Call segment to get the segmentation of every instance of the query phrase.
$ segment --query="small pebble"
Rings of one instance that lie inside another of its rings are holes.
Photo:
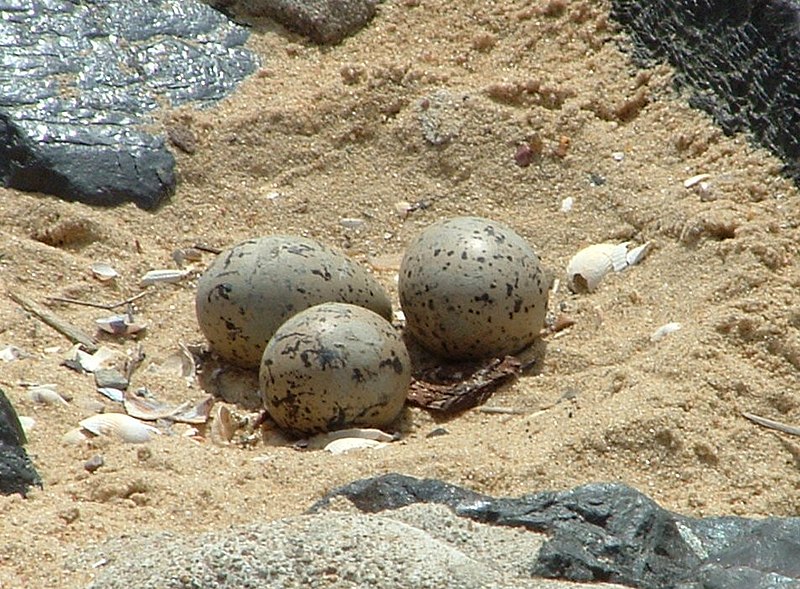
[[[442,436],[447,435],[450,433],[446,428],[442,427],[437,427],[426,434],[426,438],[430,438]]]
[[[104,459],[102,455],[97,454],[93,456],[84,463],[84,469],[89,472],[92,473],[99,469],[100,467],[104,465]]]

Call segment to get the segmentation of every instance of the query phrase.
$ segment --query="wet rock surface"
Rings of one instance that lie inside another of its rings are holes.
[[[640,61],[665,60],[678,69],[675,80],[678,86],[688,88],[693,95],[689,103],[710,113],[727,134],[747,130],[760,143],[773,151],[785,161],[787,173],[800,183],[800,92],[800,4],[792,0],[771,0],[763,2],[716,0],[658,0],[650,3],[637,0],[613,0],[611,16],[621,23],[635,44],[635,55]]]
[[[0,494],[10,494],[17,493],[25,495],[31,486],[41,486],[41,480],[23,446],[26,442],[26,438],[21,426],[15,410],[1,388],[0,390]]]
[[[131,201],[143,208],[154,208],[175,190],[174,159],[161,135],[151,133],[157,108],[192,103],[205,104],[220,99],[256,67],[256,58],[243,47],[248,31],[229,22],[224,15],[199,2],[173,0],[114,2],[103,0],[72,2],[65,0],[21,0],[0,4],[0,32],[3,48],[3,61],[0,65],[0,178],[5,186],[27,191],[35,191],[96,205],[113,205]]]

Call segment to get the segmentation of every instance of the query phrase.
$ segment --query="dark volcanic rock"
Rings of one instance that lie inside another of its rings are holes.
[[[676,84],[690,89],[694,94],[689,102],[713,115],[726,133],[749,129],[755,139],[781,157],[786,165],[786,171],[800,186],[800,2],[788,0],[613,0],[611,16],[622,24],[635,43],[635,55],[641,61],[666,60],[677,69]]]
[[[439,481],[391,474],[353,482],[332,492],[312,507],[310,511],[323,510],[333,496],[347,497],[362,511],[371,513],[406,506],[415,502],[446,504],[458,514],[485,523],[526,528],[549,535],[529,571],[532,576],[587,582],[607,581],[644,589],[707,589],[800,588],[800,518],[755,520],[733,517],[698,519],[681,516],[663,509],[646,496],[625,485],[608,483],[592,484],[561,492],[543,492],[516,498],[495,499]]]
[[[154,123],[149,114],[165,104],[174,106],[190,102],[209,103],[224,96],[257,65],[254,56],[242,48],[248,33],[203,3],[187,0],[18,0],[0,3],[0,35],[3,58],[0,67],[0,178],[7,187],[47,193],[100,206],[132,201],[142,208],[155,208],[175,187],[174,158],[166,148],[164,137],[152,135],[144,126]]]
[[[41,486],[41,480],[23,447],[26,439],[15,410],[1,388],[0,391],[0,494],[9,494],[18,493],[25,495],[29,488],[34,485]]]

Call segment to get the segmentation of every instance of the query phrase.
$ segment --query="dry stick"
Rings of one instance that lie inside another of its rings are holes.
[[[88,353],[94,353],[98,348],[97,344],[93,337],[76,327],[61,319],[52,313],[42,308],[33,301],[15,293],[9,292],[8,296],[25,310],[34,315],[43,322],[59,332],[65,336],[74,343],[82,344]]]
[[[153,291],[144,291],[134,296],[119,302],[110,304],[106,304],[61,297],[48,297],[49,300],[59,302],[86,306],[108,310],[112,310],[118,307],[128,305],[145,296]]]
[[[800,436],[800,427],[796,427],[784,424],[773,420],[749,413],[743,411],[742,415],[751,421],[762,426],[788,434]]]
[[[202,251],[208,253],[216,254],[220,254],[223,250],[202,244],[194,244],[192,247],[197,250]]]

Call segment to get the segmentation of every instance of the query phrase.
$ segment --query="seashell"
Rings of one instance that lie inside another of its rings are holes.
[[[688,189],[698,184],[706,181],[710,179],[711,175],[706,173],[702,173],[691,177],[684,180],[683,184],[686,189]]]
[[[344,437],[332,441],[325,446],[324,450],[335,455],[340,455],[355,450],[359,450],[369,448],[380,448],[389,444],[372,439],[368,439],[357,437]]]
[[[19,359],[22,354],[21,350],[15,346],[10,345],[0,349],[0,360],[7,362],[10,362]]]
[[[145,388],[141,388],[134,392],[126,391],[123,396],[123,403],[126,413],[133,417],[150,421],[153,421],[170,417],[179,411],[187,408],[186,403],[178,406],[168,404],[158,400]]]
[[[119,276],[118,272],[113,267],[106,263],[96,263],[91,266],[92,275],[103,283],[114,279]]]
[[[29,400],[35,403],[50,405],[57,404],[68,405],[68,402],[53,388],[53,385],[40,385],[29,388],[28,393]]]
[[[80,427],[69,430],[62,438],[62,443],[69,445],[76,445],[89,439],[93,436],[86,430]]]
[[[347,217],[339,219],[339,224],[346,229],[355,230],[359,230],[365,227],[366,223],[363,219],[357,218],[352,218]]]
[[[125,314],[119,314],[95,320],[95,322],[99,329],[105,332],[115,335],[131,335],[142,331],[146,328],[146,324],[134,322],[132,316]]]
[[[120,389],[113,387],[97,387],[97,392],[104,396],[113,402],[122,403],[124,398],[124,392]]]
[[[161,433],[157,428],[128,415],[117,413],[106,413],[92,416],[79,422],[80,427],[97,436],[103,436],[116,437],[127,443],[145,443],[151,441],[152,437]]]
[[[140,286],[146,286],[159,283],[175,283],[180,281],[190,274],[189,270],[160,269],[147,272],[140,280]]]
[[[379,429],[373,428],[349,428],[320,434],[312,437],[308,440],[307,448],[314,449],[327,448],[328,445],[337,440],[346,438],[353,439],[357,439],[370,440],[383,443],[395,441],[395,437]]]
[[[214,406],[212,411],[213,415],[211,420],[210,429],[210,438],[214,443],[222,445],[230,443],[237,429],[230,410],[226,405],[219,403]]]
[[[25,435],[28,436],[33,428],[34,428],[36,423],[34,419],[28,416],[18,416],[19,423],[22,428]]]
[[[215,401],[213,395],[209,395],[192,407],[187,403],[181,405],[177,409],[169,418],[172,421],[191,424],[202,424],[208,421],[210,413]]]
[[[570,196],[563,199],[561,203],[560,210],[561,213],[567,213],[571,211],[574,205],[574,198]]]
[[[90,354],[80,348],[80,345],[75,345],[70,351],[67,356],[67,360],[71,360],[77,362],[84,371],[92,373],[96,370],[110,365],[112,360],[117,359],[118,353],[102,345],[95,353]]]
[[[680,323],[674,322],[670,322],[660,327],[653,332],[650,337],[650,342],[657,342],[673,332],[678,331],[682,327]]]
[[[188,380],[193,380],[196,374],[196,361],[193,355],[185,345],[179,343],[179,349],[166,357],[158,364],[152,364],[147,368],[150,371],[182,377]]]
[[[612,271],[619,271],[627,267],[628,263],[626,258],[629,241],[620,244],[604,243],[589,246],[579,251],[570,261],[567,267],[567,273],[568,283],[571,289],[576,292],[593,292],[605,276]]]
[[[630,250],[626,254],[626,260],[628,266],[632,266],[637,264],[644,259],[648,253],[652,245],[651,240]]]

